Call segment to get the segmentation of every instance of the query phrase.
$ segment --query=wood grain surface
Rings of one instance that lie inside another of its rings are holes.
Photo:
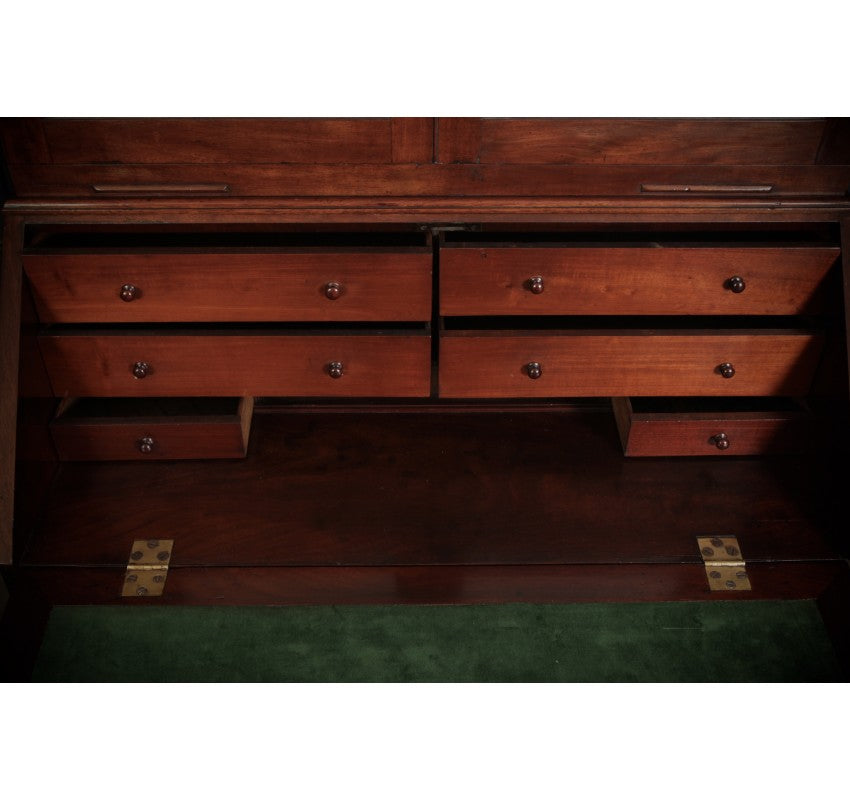
[[[824,292],[819,290],[841,251],[836,247],[576,247],[444,247],[440,253],[440,308],[443,315],[568,314],[606,315],[625,314],[665,315],[760,314],[787,315],[816,312],[825,306]],[[741,277],[746,287],[736,294],[727,285],[731,277]],[[532,293],[529,280],[535,276],[543,278],[543,292]]]
[[[440,335],[439,395],[453,398],[514,397],[681,396],[696,395],[719,396],[803,396],[808,391],[824,338],[815,334],[756,331],[743,333],[719,332],[715,334],[652,332],[625,335],[621,333],[565,332],[563,336],[540,332],[483,332],[452,331]],[[724,378],[716,369],[722,363],[731,363],[736,371],[732,378]],[[530,363],[540,363],[543,375],[531,380],[526,367]]]
[[[431,314],[431,283],[432,253],[422,252],[183,253],[43,254],[22,257],[42,322],[231,322],[294,321],[429,321]],[[136,298],[126,303],[119,294],[126,283],[136,287]],[[340,286],[340,296],[332,300],[326,296],[326,286],[333,282]]]
[[[383,335],[324,335],[276,334],[258,335],[215,333],[207,335],[149,334],[87,335],[83,334],[43,335],[39,340],[55,396],[88,397],[269,396],[416,397],[430,394],[430,336],[409,334]],[[149,365],[149,374],[139,380],[132,371],[137,361]],[[341,362],[344,374],[336,380],[329,375],[329,363]]]

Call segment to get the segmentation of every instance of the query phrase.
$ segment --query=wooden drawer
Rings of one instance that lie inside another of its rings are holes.
[[[630,456],[735,456],[808,452],[812,449],[818,434],[811,413],[795,401],[786,399],[747,398],[743,403],[735,404],[733,398],[722,398],[718,404],[711,404],[705,399],[690,399],[677,403],[675,399],[635,398],[620,397],[611,399],[625,455]]]
[[[235,253],[32,254],[23,256],[23,265],[31,285],[42,322],[75,323],[325,321],[427,321],[431,314],[431,282],[432,254],[424,249],[419,252],[355,252]]]
[[[64,461],[87,460],[161,460],[227,458],[243,458],[246,454],[253,409],[253,397],[241,398],[210,398],[79,400],[65,402],[50,427],[52,437],[59,459]]]
[[[428,396],[430,389],[430,337],[424,334],[300,334],[288,333],[244,334],[235,332],[226,334],[77,334],[43,335],[39,342],[55,396],[92,397],[255,396],[380,397]]]
[[[838,247],[445,247],[441,252],[440,305],[442,315],[604,315],[608,314],[653,315],[790,315],[815,312],[824,307],[823,291],[818,291],[840,252]]]
[[[764,332],[726,332],[713,334],[682,332],[606,332],[570,331],[555,335],[530,332],[447,332],[440,340],[440,394],[445,397],[468,398],[502,397],[681,396],[697,395],[734,396],[803,396],[808,390],[822,345],[822,336],[810,333]],[[721,365],[730,364],[735,373],[729,378],[723,377]],[[540,366],[539,378],[531,378],[534,363]]]

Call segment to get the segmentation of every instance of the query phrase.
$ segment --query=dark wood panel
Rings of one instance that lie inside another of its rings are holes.
[[[431,163],[434,159],[434,148],[435,122],[433,118],[392,118],[392,163]]]
[[[11,564],[12,556],[15,477],[16,435],[18,396],[19,353],[22,295],[22,272],[19,255],[22,239],[23,227],[20,219],[12,216],[3,216],[2,260],[0,260],[0,564]]]
[[[830,119],[826,123],[817,158],[817,163],[828,164],[850,164],[850,118],[846,118]]]
[[[483,118],[481,122],[480,163],[648,164],[814,164],[825,123],[823,119],[554,119],[547,118],[520,119]]]
[[[444,118],[437,119],[438,131],[436,161],[440,163],[477,163],[479,159],[479,152],[481,145],[481,119],[469,117],[465,118]]]
[[[49,164],[51,160],[43,128],[43,120],[39,118],[0,118],[0,135],[2,135],[3,150],[8,164],[26,164],[30,163]]]
[[[43,124],[53,162],[57,164],[118,163],[188,164],[193,163],[392,163],[392,135],[390,118],[290,118],[282,119],[262,118],[174,119],[156,118],[90,119],[61,119],[47,118]]]
[[[56,397],[284,396],[399,397],[428,396],[430,389],[430,337],[423,335],[242,335],[238,334],[184,335],[87,335],[83,334],[49,335],[40,336],[40,345]],[[330,363],[342,364],[342,375],[335,379],[331,374]],[[137,363],[146,364],[146,374],[140,378],[133,373]]]
[[[697,601],[739,601],[773,599],[815,599],[847,568],[842,562],[796,562],[779,565],[759,564],[748,566],[752,592],[710,592],[703,567],[694,565],[466,566],[432,567],[267,567],[171,568],[163,597],[119,597],[125,571],[119,569],[65,568],[29,568],[22,572],[53,604],[121,604],[134,606],[191,605],[385,604],[460,604],[522,602],[527,603]]]
[[[743,247],[652,247],[608,248],[505,247],[445,248],[441,250],[440,290],[441,313],[445,315],[564,314],[625,314],[664,315],[759,314],[790,315],[815,312],[824,305],[823,292],[818,291],[840,252],[839,248]],[[733,277],[743,279],[734,292],[729,281]],[[536,285],[532,285],[532,278],[540,278]]]
[[[452,398],[514,397],[531,398],[551,397],[664,396],[802,396],[807,394],[824,338],[815,334],[761,332],[711,335],[654,333],[627,335],[612,333],[539,334],[517,335],[507,331],[491,334],[457,332],[441,336],[439,378],[441,396]],[[734,369],[733,377],[724,378],[719,367],[730,363]],[[540,364],[541,375],[532,379],[528,364]]]
[[[693,185],[764,185],[774,187],[767,195],[825,195],[843,199],[850,183],[850,166],[741,166],[519,165],[470,165],[466,164],[380,165],[353,164],[343,167],[324,165],[208,165],[198,164],[158,166],[152,165],[101,165],[11,166],[12,176],[19,197],[103,196],[103,189],[151,184],[226,185],[231,196],[322,197],[561,197],[578,196],[609,197],[647,196],[640,188],[647,184]],[[149,190],[151,196],[174,194]],[[732,195],[740,203],[741,194]],[[728,199],[727,191],[719,194]]]
[[[181,322],[328,321],[427,321],[431,317],[431,252],[295,253],[165,253],[125,254],[44,254],[23,256],[24,268],[31,285],[42,322]],[[122,299],[122,287],[133,286],[129,301]]]
[[[30,564],[126,564],[131,541],[141,538],[176,538],[173,567],[209,565],[328,566],[462,564],[598,564],[701,563],[695,536],[720,532],[737,535],[747,561],[787,561],[835,558],[835,551],[823,533],[833,527],[831,498],[839,481],[822,456],[767,459],[624,459],[613,417],[603,413],[471,414],[292,414],[256,411],[247,459],[233,462],[64,463],[25,561]]]

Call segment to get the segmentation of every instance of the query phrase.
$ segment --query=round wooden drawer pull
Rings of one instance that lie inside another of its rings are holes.
[[[735,374],[735,369],[733,365],[729,362],[725,362],[718,365],[717,370],[725,379],[731,379]]]
[[[327,298],[331,300],[336,300],[342,295],[342,287],[340,283],[336,282],[330,282],[325,285],[324,293]]]
[[[526,365],[526,371],[529,378],[534,379],[539,379],[542,374],[542,365],[538,362],[531,362]]]
[[[544,280],[542,276],[536,276],[530,278],[528,282],[528,287],[530,291],[534,294],[540,294],[545,290]]]
[[[130,283],[126,283],[121,287],[119,295],[122,300],[126,302],[130,302],[138,298],[139,293],[137,287]]]
[[[154,439],[150,436],[143,436],[138,442],[138,448],[140,452],[144,454],[148,454],[152,452],[154,445]]]
[[[328,363],[328,373],[331,378],[337,379],[342,377],[344,373],[344,368],[342,362],[335,361]]]
[[[732,276],[726,282],[726,287],[734,293],[741,293],[745,290],[746,286],[744,279],[740,276]]]
[[[720,450],[725,450],[729,448],[730,444],[729,438],[726,434],[721,432],[715,435],[710,438],[710,442],[716,447]]]
[[[142,361],[138,361],[133,365],[132,369],[132,373],[136,379],[142,379],[146,377],[150,372],[150,367],[147,363]]]

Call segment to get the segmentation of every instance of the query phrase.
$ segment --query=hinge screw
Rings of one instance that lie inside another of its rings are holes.
[[[157,575],[153,576],[153,581],[157,583],[161,583],[165,581],[165,576],[161,575]]]
[[[126,576],[126,582],[135,582],[138,580],[138,576],[134,573],[131,573]]]
[[[713,579],[719,579],[721,576],[720,572],[716,571],[712,571],[709,576]]]
[[[723,543],[721,539],[720,539],[716,537],[710,540],[712,545],[715,547],[722,547]]]
[[[148,593],[148,589],[143,586],[139,586],[136,591],[136,595],[140,596],[147,595]]]
[[[141,551],[136,551],[131,554],[130,558],[137,561],[138,560],[142,558],[143,554]]]
[[[708,547],[704,547],[703,549],[702,547],[701,553],[705,556],[709,557],[713,555],[714,555],[714,550]]]
[[[162,551],[158,553],[157,557],[159,561],[165,561],[169,559],[170,553],[167,551]]]
[[[158,547],[159,545],[159,540],[152,539],[147,541],[147,547],[150,549],[154,549]]]

